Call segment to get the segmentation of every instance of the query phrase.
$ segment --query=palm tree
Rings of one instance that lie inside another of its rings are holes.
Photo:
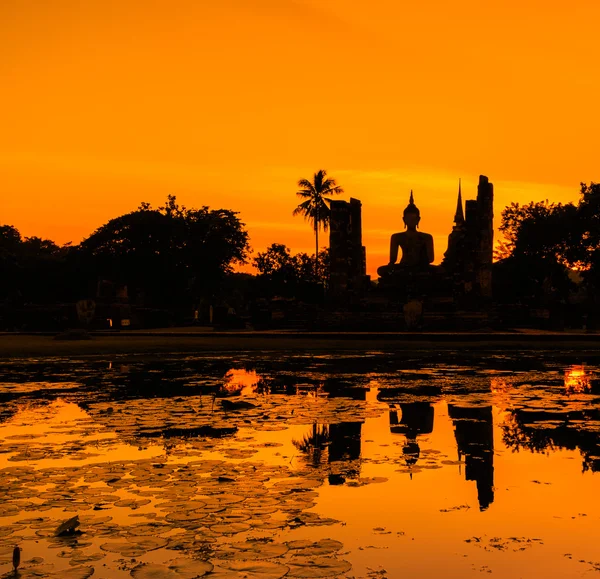
[[[335,180],[327,178],[327,172],[322,169],[313,175],[313,181],[302,179],[298,181],[298,185],[301,189],[295,194],[303,200],[293,212],[293,215],[303,215],[307,221],[311,223],[315,232],[316,247],[315,258],[315,276],[318,280],[318,239],[319,229],[322,223],[324,231],[327,231],[329,225],[330,207],[326,204],[332,200],[327,195],[340,194],[344,192],[343,188],[337,185]]]

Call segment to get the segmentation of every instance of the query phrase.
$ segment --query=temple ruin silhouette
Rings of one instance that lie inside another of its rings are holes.
[[[331,202],[330,229],[330,296],[339,312],[337,318],[330,317],[330,326],[344,324],[365,329],[422,329],[475,327],[488,325],[492,300],[493,220],[494,188],[486,176],[480,175],[476,199],[466,199],[463,211],[462,185],[459,180],[457,204],[452,227],[448,237],[448,246],[440,265],[431,265],[436,258],[432,235],[419,230],[421,215],[416,194],[411,190],[408,204],[402,213],[406,230],[391,234],[389,263],[378,267],[378,279],[374,288],[366,274],[366,250],[362,240],[362,203],[357,199]],[[344,305],[351,312],[345,319],[341,311]]]

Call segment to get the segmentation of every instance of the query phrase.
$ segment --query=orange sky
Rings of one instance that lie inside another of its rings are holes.
[[[422,215],[421,230],[434,234],[437,262],[441,259],[452,223],[458,178],[462,176],[465,198],[474,197],[478,174],[487,174],[496,187],[496,216],[508,202],[548,199],[560,201],[577,200],[580,181],[600,180],[596,136],[600,131],[598,62],[600,53],[592,25],[600,20],[600,1],[577,0],[567,3],[549,0],[431,0],[413,3],[394,0],[103,0],[1,0],[0,5],[0,222],[15,225],[24,236],[39,235],[61,242],[78,241],[112,217],[135,209],[143,199],[159,206],[170,192],[187,205],[238,209],[250,232],[252,247],[260,251],[273,242],[283,242],[296,251],[314,251],[311,227],[294,217],[296,181],[323,167],[353,196],[363,200],[363,223],[369,274],[387,260],[388,235],[401,229],[401,214],[412,188]]]

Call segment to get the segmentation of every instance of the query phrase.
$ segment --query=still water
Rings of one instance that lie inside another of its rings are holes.
[[[598,547],[600,514],[600,384],[597,363],[579,364],[575,354],[545,359],[498,356],[472,362],[457,356],[398,358],[385,354],[315,356],[266,354],[186,356],[21,360],[2,364],[0,380],[0,572],[12,577],[13,547],[21,547],[20,577],[110,578],[115,577],[194,579],[309,577],[465,577],[491,574],[496,577],[586,577],[600,570]],[[77,515],[62,534],[58,526]]]

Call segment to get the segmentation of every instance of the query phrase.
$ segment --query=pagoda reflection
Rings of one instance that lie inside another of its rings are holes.
[[[448,409],[449,416],[452,420],[458,449],[459,460],[465,459],[465,477],[467,481],[476,481],[479,506],[482,511],[487,509],[494,500],[494,450],[492,406],[464,406],[449,404]]]

